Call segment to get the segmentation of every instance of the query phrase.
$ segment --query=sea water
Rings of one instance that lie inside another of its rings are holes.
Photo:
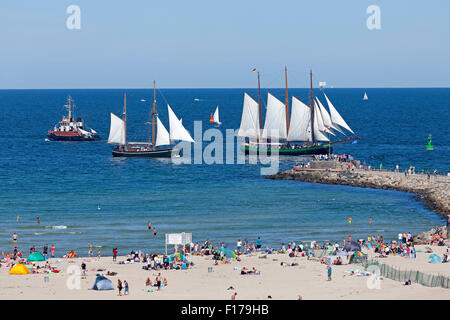
[[[123,254],[131,250],[162,251],[166,233],[191,232],[195,243],[208,239],[215,242],[223,241],[233,248],[236,241],[245,237],[254,242],[259,235],[265,245],[277,247],[284,241],[339,241],[351,234],[355,238],[365,237],[369,234],[380,234],[393,239],[400,232],[418,233],[443,223],[442,217],[431,211],[411,194],[401,192],[263,179],[259,164],[175,164],[167,159],[112,158],[111,146],[106,143],[111,112],[121,116],[123,107],[123,94],[127,92],[127,119],[128,139],[132,141],[148,141],[151,130],[150,121],[152,90],[0,90],[0,250],[12,251],[12,233],[18,233],[18,249],[27,252],[33,244],[40,252],[45,244],[56,246],[56,255],[60,256],[72,249],[83,255],[87,255],[89,243],[104,254],[111,255],[114,246]],[[355,144],[343,144],[335,147],[334,153],[348,153],[374,167],[394,168],[397,163],[402,170],[413,164],[417,172],[437,169],[441,174],[450,171],[450,142],[449,131],[450,89],[329,89],[325,92],[346,121],[361,139]],[[159,117],[168,129],[167,102],[183,120],[183,124],[193,136],[195,119],[202,121],[204,130],[213,127],[208,121],[218,104],[222,125],[218,130],[237,129],[240,123],[244,90],[257,99],[256,89],[158,89],[157,104]],[[66,113],[63,107],[70,94],[76,105],[75,116],[82,116],[87,124],[101,135],[102,141],[70,143],[46,141],[46,134]],[[290,169],[300,157],[280,157],[280,169]],[[289,93],[308,103],[308,89],[290,89]],[[435,151],[426,151],[427,136],[432,133]],[[284,89],[272,89],[272,93],[284,102]],[[156,238],[146,227],[149,220],[157,230]],[[268,90],[262,90],[262,101],[266,100]],[[365,90],[370,100],[361,100]],[[350,215],[353,219],[350,225],[347,220]],[[374,222],[369,226],[369,216]]]

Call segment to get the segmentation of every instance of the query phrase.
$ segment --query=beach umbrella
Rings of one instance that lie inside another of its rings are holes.
[[[30,254],[27,259],[27,262],[40,261],[45,261],[45,259],[43,255],[39,252],[34,252]]]
[[[30,272],[28,268],[25,265],[21,264],[16,264],[15,266],[10,269],[9,274],[18,275],[25,274],[29,274]]]

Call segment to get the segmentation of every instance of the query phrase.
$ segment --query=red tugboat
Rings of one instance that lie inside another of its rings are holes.
[[[68,116],[63,116],[63,118],[52,130],[48,130],[48,139],[52,141],[96,141],[101,139],[95,130],[89,129],[85,126],[83,121],[80,117],[75,121],[72,116],[72,104],[73,100],[69,95],[68,104],[64,106],[68,111]]]

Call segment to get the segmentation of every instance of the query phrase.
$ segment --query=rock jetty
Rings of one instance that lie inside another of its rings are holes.
[[[404,173],[381,170],[375,170],[357,169],[360,163],[341,162],[331,161],[312,161],[309,168],[303,168],[295,167],[292,170],[282,171],[272,175],[265,176],[264,178],[282,180],[297,180],[305,182],[341,185],[346,185],[358,187],[369,188],[404,191],[416,194],[416,198],[424,201],[429,208],[447,217],[450,217],[450,176],[419,174],[405,175]]]

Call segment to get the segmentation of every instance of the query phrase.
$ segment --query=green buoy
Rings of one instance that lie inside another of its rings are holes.
[[[429,134],[428,137],[428,144],[426,146],[426,150],[432,151],[433,149],[434,151],[434,147],[431,143],[431,134]]]

